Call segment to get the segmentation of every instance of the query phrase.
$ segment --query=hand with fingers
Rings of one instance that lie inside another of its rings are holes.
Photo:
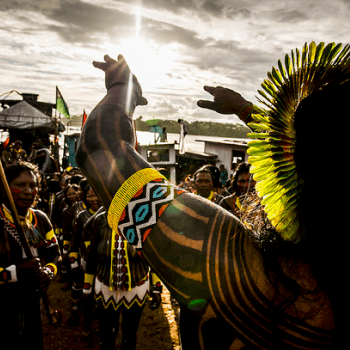
[[[48,290],[51,280],[48,274],[45,270],[41,270],[37,276],[38,290],[42,292],[46,292]]]
[[[238,93],[232,90],[220,86],[214,87],[208,86],[204,86],[204,90],[211,94],[214,98],[214,101],[204,100],[200,100],[196,103],[199,107],[209,109],[221,114],[239,114],[243,107],[248,105],[252,105],[252,103],[246,100]]]
[[[124,85],[133,84],[135,88],[141,91],[141,88],[137,79],[133,74],[130,69],[127,63],[122,55],[118,55],[118,59],[116,60],[105,54],[104,59],[105,62],[101,62],[93,61],[93,66],[104,71],[105,73],[105,85],[108,91],[112,86],[119,85]],[[138,102],[138,105],[146,105],[147,101],[145,98],[141,97]]]
[[[38,289],[45,292],[48,288],[50,283],[50,278],[48,274],[42,269],[39,259],[33,258],[22,263],[17,266],[17,275],[20,282],[24,283],[30,287]]]

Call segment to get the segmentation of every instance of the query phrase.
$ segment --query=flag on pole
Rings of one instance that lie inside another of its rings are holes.
[[[85,123],[87,118],[87,113],[86,115],[85,109],[84,109],[82,121],[82,127],[83,127]]]
[[[62,96],[62,95],[57,86],[56,87],[56,110],[60,113],[64,115],[67,119],[70,119],[70,115],[69,112],[68,107]]]

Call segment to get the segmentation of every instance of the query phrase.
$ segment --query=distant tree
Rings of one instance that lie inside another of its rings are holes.
[[[246,138],[248,133],[250,132],[249,128],[239,123],[234,124],[228,123],[222,123],[207,121],[196,121],[188,124],[189,132],[187,133],[191,135],[212,136],[222,137],[237,138]],[[162,127],[166,127],[168,133],[179,133],[179,125],[177,120],[164,120],[158,119],[158,124]],[[142,116],[139,116],[135,121],[136,128],[140,131],[150,131],[150,125],[145,121],[144,121]]]

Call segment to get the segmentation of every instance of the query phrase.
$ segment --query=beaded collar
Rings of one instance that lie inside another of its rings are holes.
[[[25,217],[21,216],[19,216],[19,218],[21,222],[22,225],[25,221],[25,223],[33,225],[35,228],[37,225],[37,218],[33,211],[29,208],[29,209]],[[0,207],[0,215],[13,227],[15,227],[14,221],[12,216],[8,208],[3,204]]]

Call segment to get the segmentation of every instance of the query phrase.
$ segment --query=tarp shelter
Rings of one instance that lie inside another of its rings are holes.
[[[21,101],[10,107],[0,112],[0,129],[15,129],[39,131],[44,131],[50,134],[54,134],[56,125],[55,121],[27,102],[25,101]],[[59,127],[58,131],[61,132],[65,131],[65,125],[59,120]]]

